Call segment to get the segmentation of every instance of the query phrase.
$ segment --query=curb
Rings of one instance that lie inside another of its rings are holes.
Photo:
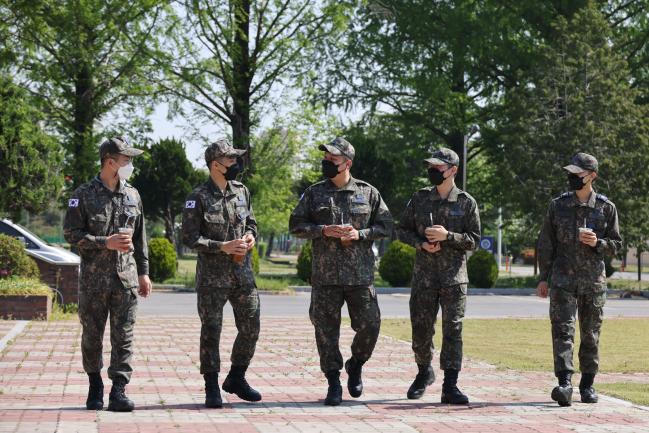
[[[480,296],[536,296],[536,288],[468,288],[467,295]],[[410,294],[411,289],[408,287],[376,287],[375,289],[377,294]],[[288,287],[296,292],[311,292],[311,286],[290,286]],[[607,292],[608,295],[620,296],[626,293],[626,290],[610,289]],[[649,291],[643,291],[640,296],[649,299]]]

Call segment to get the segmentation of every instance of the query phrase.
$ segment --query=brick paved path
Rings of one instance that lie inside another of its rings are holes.
[[[433,385],[421,401],[408,401],[405,392],[416,371],[409,344],[381,338],[375,354],[364,369],[365,394],[358,400],[351,399],[345,389],[343,405],[334,408],[322,406],[327,382],[319,371],[311,323],[305,318],[262,318],[262,335],[247,379],[264,395],[262,403],[248,404],[229,394],[223,394],[227,402],[222,410],[203,408],[203,383],[198,371],[198,352],[199,320],[193,317],[159,318],[141,317],[136,328],[135,374],[127,390],[138,409],[130,414],[85,411],[84,406],[88,380],[81,368],[80,327],[76,321],[50,322],[31,322],[0,354],[0,432],[102,432],[258,432],[262,433],[321,432],[584,432],[649,432],[649,411],[606,397],[597,405],[574,404],[571,408],[560,408],[548,398],[554,382],[550,374],[533,374],[502,371],[480,362],[467,362],[459,384],[473,401],[469,407],[453,407],[439,404],[440,379]],[[222,355],[227,367],[235,329],[232,321],[226,321],[222,338]],[[344,330],[343,337],[345,358],[349,356],[350,330]],[[0,322],[0,333],[7,333],[12,322]]]

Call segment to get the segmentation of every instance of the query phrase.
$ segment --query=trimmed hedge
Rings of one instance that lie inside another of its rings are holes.
[[[416,253],[415,248],[398,240],[391,242],[387,250],[381,259],[379,265],[379,273],[381,277],[395,287],[409,286],[411,282]]]
[[[251,253],[251,261],[253,273],[256,275],[259,274],[260,265],[259,262],[260,258],[259,257],[259,253],[257,248],[252,248]]]
[[[304,281],[310,283],[311,274],[312,270],[312,246],[311,241],[307,241],[303,246],[298,256],[297,265],[296,265],[298,277]]]
[[[17,277],[32,278],[37,280],[40,276],[40,272],[34,260],[29,257],[25,251],[25,247],[22,242],[8,235],[0,234],[0,279],[14,276]]]
[[[151,239],[148,245],[149,251],[149,270],[152,281],[160,283],[175,276],[177,268],[177,261],[176,252],[173,245],[168,239],[161,237],[157,237]]]
[[[53,296],[53,292],[48,286],[37,279],[29,278],[9,277],[11,278],[6,278],[0,279],[0,296],[43,295],[51,297]]]
[[[481,288],[493,288],[498,277],[498,267],[494,255],[485,250],[476,250],[471,256],[468,261],[467,266],[469,281],[474,287]]]
[[[265,258],[266,256],[267,249],[268,245],[267,244],[262,242],[257,244],[258,254],[261,258]]]

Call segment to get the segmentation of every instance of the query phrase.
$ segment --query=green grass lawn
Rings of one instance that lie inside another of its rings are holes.
[[[552,348],[549,319],[465,319],[463,329],[464,353],[466,357],[486,361],[498,367],[524,371],[553,371]],[[649,373],[649,319],[616,318],[604,320],[600,344],[600,372],[605,373]],[[407,341],[411,341],[411,327],[409,319],[383,319],[380,331],[385,335]],[[645,395],[645,400],[637,399],[644,388],[636,384],[616,383],[597,386],[603,391],[610,389],[614,391],[613,395],[645,405],[649,396]],[[437,323],[434,341],[435,347],[441,349],[441,323]],[[578,370],[577,348],[575,352],[575,368]],[[579,336],[577,331],[576,349],[579,343]]]
[[[613,279],[608,279],[607,284],[610,289],[627,290],[649,290],[649,281],[643,280],[639,282],[636,280],[632,280],[623,279],[625,280]]]
[[[260,261],[260,274],[256,276],[257,287],[262,290],[281,292],[293,292],[287,287],[297,285],[302,285],[307,284],[297,277],[297,272],[294,264],[282,261],[270,261],[265,259]],[[195,282],[196,256],[187,256],[178,260],[178,269],[176,277],[165,280],[164,284],[181,284],[187,287],[195,287]]]
[[[633,383],[626,382],[622,383],[597,384],[597,389],[610,396],[631,401],[638,404],[649,406],[649,384]]]

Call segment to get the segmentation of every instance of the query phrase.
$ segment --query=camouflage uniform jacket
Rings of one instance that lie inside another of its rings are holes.
[[[241,287],[255,285],[249,253],[241,265],[234,262],[232,256],[222,251],[221,248],[224,242],[242,238],[246,233],[256,237],[257,225],[252,208],[249,190],[239,181],[229,181],[224,193],[210,178],[207,182],[194,189],[187,198],[183,213],[183,243],[198,252],[197,273],[197,289]]]
[[[81,257],[80,290],[102,290],[110,287],[115,272],[126,289],[138,287],[138,275],[148,275],[149,269],[148,252],[142,202],[138,191],[127,182],[119,182],[116,192],[110,191],[97,175],[92,181],[81,186],[74,192],[69,200],[64,223],[64,236],[67,242],[77,247]],[[106,248],[106,237],[118,233],[118,228],[126,226],[128,219],[128,227],[133,229],[133,251],[124,253]]]
[[[538,251],[540,270],[539,281],[546,281],[550,279],[552,287],[569,288],[575,286],[578,291],[589,290],[600,291],[606,289],[606,281],[604,257],[615,255],[619,250],[622,242],[619,232],[617,211],[615,205],[606,197],[600,194],[592,193],[587,203],[581,204],[574,192],[566,192],[551,201],[550,205],[539,236]],[[596,247],[589,246],[580,242],[578,229],[585,225],[594,231],[598,239]]]
[[[314,184],[307,188],[290,217],[289,226],[290,232],[300,238],[313,239],[312,283],[319,286],[332,285],[369,285],[374,283],[374,255],[372,248],[373,241],[391,235],[393,221],[389,211],[376,188],[365,182],[352,177],[346,186],[338,189],[331,180],[327,179]],[[359,240],[353,242],[350,246],[344,247],[338,238],[324,237],[322,232],[325,225],[331,225],[349,223],[359,231]]]
[[[466,252],[476,249],[479,244],[481,231],[479,213],[476,202],[469,194],[454,186],[445,200],[440,197],[436,187],[427,187],[416,192],[411,198],[401,219],[397,230],[398,238],[405,243],[417,248],[415,264],[413,274],[413,286],[418,286],[439,288],[468,283],[468,276],[466,266]],[[421,243],[426,242],[425,229],[431,226],[431,214],[432,224],[444,226],[449,232],[448,240],[441,242],[441,251],[431,254],[421,249]]]

